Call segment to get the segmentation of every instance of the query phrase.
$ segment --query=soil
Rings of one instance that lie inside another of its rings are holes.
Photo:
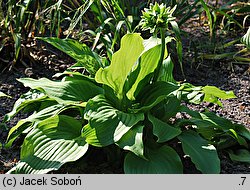
[[[250,129],[250,64],[240,65],[232,64],[226,60],[216,61],[209,61],[193,60],[195,52],[194,47],[186,48],[193,41],[198,42],[202,40],[208,41],[208,33],[200,37],[189,32],[188,38],[184,38],[184,69],[186,81],[196,85],[212,85],[224,90],[232,90],[238,98],[222,101],[223,108],[212,104],[204,103],[201,105],[189,105],[189,107],[202,112],[207,109],[233,121],[244,125]],[[6,113],[10,112],[15,102],[21,95],[27,91],[16,79],[26,77],[38,78],[45,77],[52,79],[55,73],[62,72],[75,62],[72,59],[63,53],[56,50],[48,45],[33,40],[24,47],[26,53],[23,54],[22,62],[17,63],[11,70],[6,69],[0,75],[0,91],[8,94],[12,98],[0,98],[0,121],[2,121]],[[113,173],[118,174],[123,173],[122,166],[118,163],[113,162],[109,160],[101,149],[91,147],[86,156],[76,162],[66,164],[59,170],[51,173]],[[19,153],[23,138],[19,138],[10,149],[0,148],[0,173],[5,173],[15,165],[19,159]],[[220,153],[221,165],[221,173],[226,174],[250,174],[250,164],[239,163],[231,161],[226,153]],[[0,129],[0,142],[3,144],[7,137],[9,129],[15,125],[19,119],[26,117],[22,114],[18,114],[6,125],[1,124]],[[200,173],[194,166],[188,157],[183,157],[184,169],[184,173],[198,174]],[[180,81],[184,79],[180,71],[179,65],[176,64],[174,74],[176,79]],[[0,59],[0,71],[8,66]],[[4,59],[4,54],[1,54],[1,58]],[[90,161],[90,157],[95,159]]]

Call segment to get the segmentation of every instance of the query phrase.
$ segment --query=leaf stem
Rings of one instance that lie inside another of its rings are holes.
[[[164,28],[160,28],[161,42],[161,53],[159,61],[156,69],[154,75],[153,82],[156,82],[158,78],[159,73],[164,59],[165,49],[166,49],[165,34],[165,30]]]

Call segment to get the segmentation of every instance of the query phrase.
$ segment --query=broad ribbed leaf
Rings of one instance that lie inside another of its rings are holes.
[[[150,109],[162,101],[167,97],[175,92],[179,87],[176,85],[172,83],[169,83],[160,81],[155,83],[154,83],[147,86],[141,91],[137,99],[140,103],[140,107],[142,108],[136,109],[133,111],[145,111]]]
[[[237,142],[241,145],[247,147],[245,148],[249,148],[248,145],[247,141],[242,137],[233,129],[229,129],[228,134],[232,136],[236,141],[237,139]]]
[[[245,144],[246,146],[245,140],[241,138],[243,137],[249,140],[250,140],[250,131],[247,129],[242,125],[236,124],[229,120],[225,118],[217,116],[215,113],[211,112],[203,112],[205,113],[200,113],[200,117],[201,116],[203,121],[206,121],[210,123],[211,124],[207,126],[211,126],[212,128],[216,128],[224,131],[225,132],[230,135],[233,133],[232,137],[236,139],[234,140],[237,140],[239,144]],[[199,126],[198,124],[197,126]],[[239,136],[240,135],[242,136]]]
[[[216,127],[225,131],[229,130],[233,126],[231,121],[226,119],[222,117],[217,116],[215,113],[211,112],[202,112],[204,113],[199,113],[199,114],[201,117],[201,119],[210,123],[210,126]]]
[[[60,168],[64,163],[75,161],[77,160],[85,154],[88,148],[88,145],[85,140],[81,135],[82,124],[78,121],[71,117],[62,115],[49,118],[39,123],[26,137],[22,146],[20,162],[12,169],[7,173],[20,173],[41,174],[46,173],[52,170],[56,170]]]
[[[161,143],[165,142],[174,138],[180,134],[181,134],[181,130],[179,128],[171,126],[165,122],[162,121],[150,114],[149,113],[148,117],[151,122],[153,125],[153,134],[157,136],[158,139],[157,142]]]
[[[225,120],[225,124],[226,128],[222,129],[224,128],[221,126],[220,127],[221,121],[220,119],[216,114],[207,112],[200,113],[196,111],[192,110],[191,110],[185,106],[181,106],[180,111],[183,112],[184,112],[191,116],[193,118],[188,119],[184,119],[180,120],[177,124],[177,126],[182,127],[189,125],[195,125],[196,127],[197,132],[199,133],[205,138],[209,140],[211,140],[218,135],[220,135],[224,133],[226,131],[230,129],[230,124],[229,126],[227,120]]]
[[[132,152],[136,155],[143,158],[144,149],[143,140],[143,131],[144,125],[137,124],[137,125],[133,127],[124,135],[122,137],[116,144],[119,144],[117,145],[125,150],[128,150]]]
[[[180,112],[185,112],[186,113],[192,117],[198,118],[202,119],[202,117],[201,117],[199,112],[197,111],[192,110],[187,107],[183,105],[181,105],[180,108]]]
[[[161,51],[161,45],[157,45],[157,46],[151,49],[150,49],[141,55],[140,60],[137,67],[139,68],[139,72],[135,81],[133,84],[132,88],[128,91],[127,96],[130,100],[134,100],[136,95],[137,94],[133,94],[138,90],[140,90],[138,87],[139,83],[148,75],[151,73],[153,73],[156,68],[157,67],[160,56],[159,52]],[[145,81],[144,84],[140,84],[142,87],[139,88],[141,88],[146,85],[148,82],[149,81]]]
[[[211,112],[205,112],[201,113],[194,111],[190,110],[186,107],[182,107],[182,109],[181,110],[192,116],[192,118],[188,120],[183,120],[177,124],[179,125],[177,126],[192,125],[196,125],[197,127],[197,132],[201,134],[204,137],[209,140],[212,140],[214,137],[219,136],[223,134],[226,135],[226,134],[231,136],[231,137],[235,139],[235,141],[242,145],[247,146],[246,140],[242,139],[244,138],[250,140],[250,131],[245,127],[242,125],[237,124],[233,123],[229,120],[222,117],[217,116],[215,113]]]
[[[182,146],[184,153],[190,157],[192,161],[195,165],[197,169],[201,171],[202,173],[211,174],[216,174],[220,173],[220,160],[218,157],[216,149],[213,145],[209,144],[206,140],[200,137],[197,133],[191,131],[187,131],[185,132],[184,132],[179,136],[178,137],[182,144]]]
[[[159,42],[159,39],[155,38],[151,38],[149,39],[144,41],[144,45],[145,49],[143,54],[140,57],[139,62],[135,70],[138,74],[135,81],[133,81],[133,84],[130,90],[128,91],[127,96],[130,100],[134,100],[139,91],[147,84],[148,84],[150,78],[146,78],[149,74],[153,73],[157,67],[160,58],[161,46],[161,42]],[[166,43],[167,43],[171,42],[172,38],[171,37],[167,38]],[[164,58],[166,57],[168,53],[166,49]],[[148,80],[143,80],[146,79]]]
[[[107,85],[112,88],[119,99],[122,99],[123,88],[128,75],[131,71],[137,60],[144,49],[143,44],[143,40],[140,34],[128,34],[124,36],[123,37],[121,41],[121,46],[120,50],[115,53],[112,57],[111,65],[108,67],[99,69],[96,74],[95,78],[97,82]]]
[[[232,91],[228,91],[228,92],[221,90],[218,88],[214,86],[206,86],[202,88],[203,93],[205,94],[203,102],[204,101],[215,103],[221,106],[222,106],[221,102],[217,99],[219,98],[223,99],[226,100],[224,99],[236,98],[236,97]]]
[[[186,120],[187,122],[187,124],[196,125],[197,129],[197,132],[201,134],[202,136],[208,140],[211,140],[217,136],[222,134],[224,133],[222,129],[221,131],[221,128],[216,126],[212,123],[206,120],[194,118],[189,119],[191,120]],[[184,123],[186,122],[183,119]]]
[[[139,157],[132,153],[128,153],[125,158],[124,163],[124,170],[126,174],[176,174],[183,173],[183,168],[181,160],[179,156],[175,151],[175,150],[168,146],[165,145],[159,148],[151,149],[146,148],[145,151],[145,156],[148,160]]]
[[[202,88],[202,89],[205,94],[205,96],[209,94],[219,98],[224,99],[236,98],[236,97],[233,92],[234,91],[225,91],[221,90],[218,88],[214,86],[206,86]]]
[[[167,121],[168,122],[171,117],[175,117],[178,112],[180,112],[181,106],[181,101],[174,96],[171,96],[165,99],[165,100],[154,107],[151,111],[151,113],[159,118],[163,121]]]
[[[238,124],[234,124],[234,130],[239,134],[245,138],[249,141],[250,141],[250,130],[248,129],[243,125]]]
[[[5,146],[6,148],[10,147],[15,139],[22,133],[27,129],[32,127],[35,123],[33,122],[37,122],[45,119],[49,117],[54,116],[58,114],[67,109],[74,108],[79,108],[76,106],[81,106],[79,105],[69,105],[67,106],[63,105],[58,104],[51,106],[50,106],[41,110],[41,111],[34,113],[27,118],[20,120],[15,126],[10,129]]]
[[[111,103],[102,95],[99,95],[88,101],[87,105],[85,109],[85,117],[90,123],[84,127],[83,132],[83,136],[86,137],[86,142],[94,146],[106,146],[118,141],[121,139],[123,135],[127,133],[133,126],[144,119],[144,115],[142,113],[134,114],[127,113],[120,111],[113,107]]]
[[[93,83],[86,80],[82,80],[62,81],[52,81],[48,79],[44,78],[39,79],[39,80],[28,78],[23,78],[18,80],[24,84],[24,86],[29,87],[33,89],[42,89],[43,92],[60,103],[65,104],[84,102],[99,94],[103,94],[103,89],[97,86]]]
[[[52,45],[61,51],[65,53],[71,57],[76,60],[78,65],[83,67],[87,69],[90,73],[95,74],[102,64],[98,55],[93,52],[87,45],[80,43],[76,40],[70,39],[63,39],[52,37],[41,37],[43,38],[38,38]]]
[[[2,122],[7,122],[19,112],[25,108],[26,107],[34,103],[38,102],[42,102],[44,100],[48,99],[47,95],[37,90],[31,90],[26,93],[22,95],[21,96],[15,103],[13,107],[11,112],[7,113],[4,118],[4,121]]]
[[[241,40],[243,44],[244,43],[247,47],[249,50],[250,48],[250,27],[249,27],[246,34],[243,36]]]

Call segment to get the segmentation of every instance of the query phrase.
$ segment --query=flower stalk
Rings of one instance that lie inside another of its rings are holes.
[[[161,52],[160,57],[157,68],[156,69],[154,75],[153,82],[156,82],[158,78],[162,64],[163,64],[164,57],[166,48],[165,37],[165,29],[163,28],[160,29],[161,41]]]
[[[151,4],[149,9],[144,9],[142,17],[140,24],[142,26],[142,30],[150,30],[150,33],[154,33],[156,37],[159,31],[160,32],[161,40],[161,51],[159,60],[158,65],[155,71],[153,82],[157,81],[158,76],[162,65],[163,63],[166,47],[165,38],[165,33],[168,28],[168,23],[176,18],[172,15],[176,8],[176,6],[175,6],[171,9],[170,7],[166,7],[164,4],[160,4],[160,5],[156,2],[155,4]]]

